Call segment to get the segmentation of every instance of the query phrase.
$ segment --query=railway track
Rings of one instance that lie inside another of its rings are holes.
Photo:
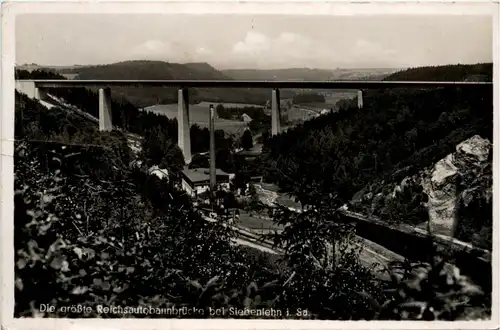
[[[396,260],[403,261],[403,257],[375,243],[362,238],[358,237],[359,241],[352,243],[356,246],[362,248],[360,256],[361,263],[366,267],[371,268],[375,264],[379,265],[382,268],[387,267],[390,262]],[[273,247],[273,243],[271,241],[263,239],[261,235],[254,233],[247,229],[240,227],[231,225],[224,223],[223,226],[228,227],[236,233],[236,237],[233,240],[234,244],[254,248],[262,252],[278,255],[282,255],[284,251]],[[380,272],[375,272],[374,275],[383,280],[387,280],[390,278],[387,274]],[[204,217],[205,221],[216,222],[217,220],[208,217]]]

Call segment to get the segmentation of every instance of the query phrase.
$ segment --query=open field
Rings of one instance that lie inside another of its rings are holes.
[[[304,121],[313,118],[324,109],[334,108],[335,104],[340,100],[353,98],[357,95],[357,91],[333,91],[325,96],[325,103],[312,103],[295,105],[287,111],[288,121],[294,121],[299,120]],[[208,111],[210,104],[216,105],[221,104],[227,108],[263,107],[255,104],[233,103],[224,103],[226,102],[216,103],[204,101],[194,105],[190,105],[190,119],[191,123],[196,124],[203,128],[209,126],[209,113]],[[235,133],[240,132],[248,125],[242,121],[217,118],[215,122],[216,129],[221,129],[229,133]],[[172,118],[177,118],[177,103],[172,104],[167,104],[155,105],[145,108],[146,110]],[[269,108],[266,112],[270,115]],[[283,102],[289,99],[282,99]]]
[[[208,106],[210,103],[206,102],[198,104],[189,106],[189,112],[190,120],[191,124],[197,124],[203,128],[209,126],[209,110]],[[242,121],[230,120],[223,119],[218,117],[215,121],[215,129],[221,129],[229,133],[235,133],[244,129],[248,125]],[[159,114],[167,116],[169,118],[177,118],[177,104],[164,104],[160,105],[156,105],[146,108],[146,111],[150,111]]]
[[[357,91],[344,91],[340,92],[340,91],[335,92],[335,91],[330,94],[326,95],[325,96],[325,104],[329,104],[334,105],[339,101],[343,99],[351,99],[357,96]]]
[[[326,108],[326,104],[325,107],[320,108],[316,108],[301,106],[295,106],[288,110],[286,113],[288,121],[292,121],[301,120],[303,121],[311,119],[315,117],[325,108]]]
[[[270,218],[256,214],[249,214],[248,212],[242,211],[237,221],[236,225],[243,227],[247,229],[255,231],[268,232],[274,230],[283,229],[276,224]]]

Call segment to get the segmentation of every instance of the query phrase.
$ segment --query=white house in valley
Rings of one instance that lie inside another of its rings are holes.
[[[201,168],[191,169],[185,168],[181,173],[182,183],[181,181],[182,189],[186,191],[188,195],[194,198],[208,191],[210,187],[210,176],[208,168]],[[225,172],[219,169],[216,169],[216,181],[218,186],[225,190],[229,190],[230,186],[230,181],[233,175]]]

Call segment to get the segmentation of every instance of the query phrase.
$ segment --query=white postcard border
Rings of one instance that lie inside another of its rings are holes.
[[[383,14],[410,15],[491,15],[493,19],[494,79],[494,122],[499,124],[499,89],[500,69],[498,63],[500,52],[499,46],[500,30],[499,20],[500,4],[491,2],[470,2],[460,1],[444,3],[435,1],[418,2],[359,2],[339,1],[335,2],[313,1],[228,1],[172,1],[166,2],[126,1],[116,2],[94,1],[85,2],[61,1],[3,2],[2,7],[1,51],[2,57],[0,89],[2,93],[0,118],[1,152],[0,172],[1,176],[0,202],[1,230],[1,314],[0,320],[4,329],[204,329],[405,329],[497,329],[499,325],[499,257],[498,248],[493,248],[492,254],[493,278],[493,298],[492,319],[488,321],[448,322],[414,322],[386,321],[374,322],[316,321],[236,320],[190,320],[168,319],[161,320],[115,319],[111,320],[93,319],[13,319],[14,301],[13,200],[14,187],[13,182],[14,92],[15,42],[15,17],[22,14],[53,13],[79,13],[83,14],[98,13],[134,14],[141,13],[196,14],[222,14],[321,15],[378,15]],[[500,199],[498,195],[500,182],[495,177],[493,191],[494,204],[493,247],[499,247],[499,211]],[[498,172],[500,152],[498,125],[494,125],[493,161],[494,175]]]

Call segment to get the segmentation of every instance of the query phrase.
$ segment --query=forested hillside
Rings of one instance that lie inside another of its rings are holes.
[[[358,109],[355,101],[341,103],[339,112],[331,113],[309,121],[271,139],[263,146],[266,153],[265,163],[267,180],[277,183],[283,191],[295,196],[304,205],[318,205],[334,197],[340,200],[340,204],[349,202],[356,192],[375,181],[400,182],[403,178],[417,173],[455,150],[456,145],[476,134],[491,141],[493,129],[492,89],[470,90],[462,88],[435,89],[400,89],[365,92],[364,109]],[[491,65],[481,65],[439,67],[408,70],[389,76],[389,80],[464,80],[473,75],[491,76]]]
[[[407,80],[412,81],[484,81],[489,82],[493,81],[493,63],[482,63],[481,64],[471,65],[457,65],[435,66],[412,68],[394,73],[384,78],[384,80],[399,81],[403,81]]]

